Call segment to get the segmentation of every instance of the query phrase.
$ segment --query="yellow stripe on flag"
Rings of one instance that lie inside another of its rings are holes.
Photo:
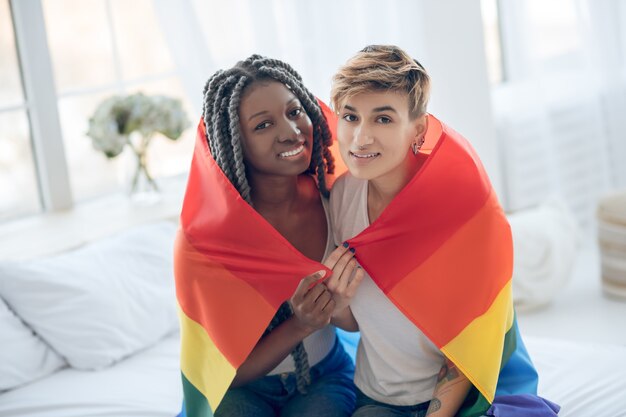
[[[509,281],[500,292],[488,310],[482,315],[473,320],[468,326],[440,350],[454,363],[458,366],[465,375],[490,403],[493,402],[501,364],[504,338],[506,333],[513,325],[514,315],[511,288],[511,281]]]
[[[216,409],[226,392],[236,373],[235,369],[220,352],[201,325],[189,318],[179,306],[178,310],[181,324],[181,370],[189,382],[206,397],[212,410]]]

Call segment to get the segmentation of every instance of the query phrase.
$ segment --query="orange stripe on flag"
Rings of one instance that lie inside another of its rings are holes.
[[[512,247],[510,228],[503,214],[494,216],[494,211],[501,212],[495,193],[492,192],[483,207],[436,251],[417,268],[410,273],[389,291],[388,296],[409,319],[413,322],[439,347],[444,346],[457,335],[474,319],[487,311],[500,291],[512,277],[512,250],[508,249]]]
[[[239,368],[259,339],[275,313],[275,309],[251,286],[228,271],[223,266],[212,261],[197,251],[188,241],[183,231],[179,230],[177,235],[174,266],[177,283],[177,296],[180,307],[188,317],[203,327],[215,345],[234,367]]]

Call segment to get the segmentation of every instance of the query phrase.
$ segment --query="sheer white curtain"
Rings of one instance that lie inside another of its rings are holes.
[[[595,69],[604,115],[610,160],[610,178],[613,185],[620,188],[626,188],[626,2],[619,0],[600,0],[596,1],[586,0],[582,3],[588,16],[590,37],[589,42],[590,59],[595,63]]]
[[[201,86],[216,69],[227,68],[253,53],[279,58],[289,63],[302,75],[306,85],[321,99],[328,100],[332,75],[344,61],[368,44],[397,44],[425,65],[433,80],[433,92],[429,110],[470,139],[481,157],[496,189],[501,190],[498,156],[482,37],[481,3],[455,0],[389,0],[382,2],[375,0],[327,0],[305,1],[281,0],[234,0],[227,2],[215,0],[153,0],[173,53],[180,72],[185,74],[187,91],[199,113],[201,106]]]
[[[291,64],[303,77],[307,86],[322,99],[328,99],[331,76],[347,58],[366,45],[372,43],[391,43],[400,45],[410,53],[419,56],[423,53],[419,33],[420,10],[419,3],[411,0],[394,0],[383,3],[372,0],[329,0],[307,1],[275,0],[232,0],[227,2],[214,0],[153,0],[162,24],[168,35],[168,46],[179,55],[177,60],[187,74],[193,89],[189,92],[196,105],[200,108],[201,85],[215,70],[232,66],[238,61],[254,53],[279,58]]]
[[[537,204],[552,195],[560,195],[573,210],[582,224],[590,224],[598,197],[610,189],[626,186],[626,157],[625,102],[624,29],[626,22],[623,2],[616,0],[528,0],[524,2],[500,2],[501,23],[504,50],[505,82],[494,90],[493,99],[498,136],[503,145],[501,150],[509,210],[518,210]]]

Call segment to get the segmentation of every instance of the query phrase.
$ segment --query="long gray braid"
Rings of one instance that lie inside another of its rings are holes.
[[[303,85],[301,76],[289,65],[279,60],[267,58],[257,55],[252,55],[247,59],[238,63],[231,69],[217,71],[207,82],[204,88],[203,115],[210,151],[216,162],[247,203],[252,205],[250,186],[246,176],[246,170],[241,145],[241,135],[238,112],[242,94],[247,87],[257,81],[273,80],[283,83],[297,96],[313,124],[313,138],[311,163],[306,173],[316,176],[320,192],[328,198],[329,193],[325,175],[334,173],[334,159],[329,149],[332,139],[328,124],[313,94]],[[296,367],[296,378],[298,391],[306,395],[307,387],[311,382],[308,357],[303,345],[299,343],[291,353]],[[286,301],[280,307],[267,328],[265,334],[270,332],[293,314],[290,304]]]

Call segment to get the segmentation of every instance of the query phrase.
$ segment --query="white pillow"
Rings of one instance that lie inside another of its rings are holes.
[[[515,305],[518,311],[528,310],[546,305],[556,297],[568,281],[575,262],[581,236],[575,217],[562,200],[552,198],[543,204],[533,208],[514,213],[508,216],[512,231],[514,248],[513,295]]]
[[[45,376],[66,365],[62,358],[51,349],[9,309],[4,300],[0,299],[0,392],[15,388]]]
[[[172,250],[176,227],[173,223],[162,222],[135,228],[118,235],[91,243],[82,248],[52,257],[28,261],[0,263],[0,294],[18,315],[74,367],[80,369],[96,369],[105,367],[154,343],[177,328],[178,322],[176,313],[172,258]]]

